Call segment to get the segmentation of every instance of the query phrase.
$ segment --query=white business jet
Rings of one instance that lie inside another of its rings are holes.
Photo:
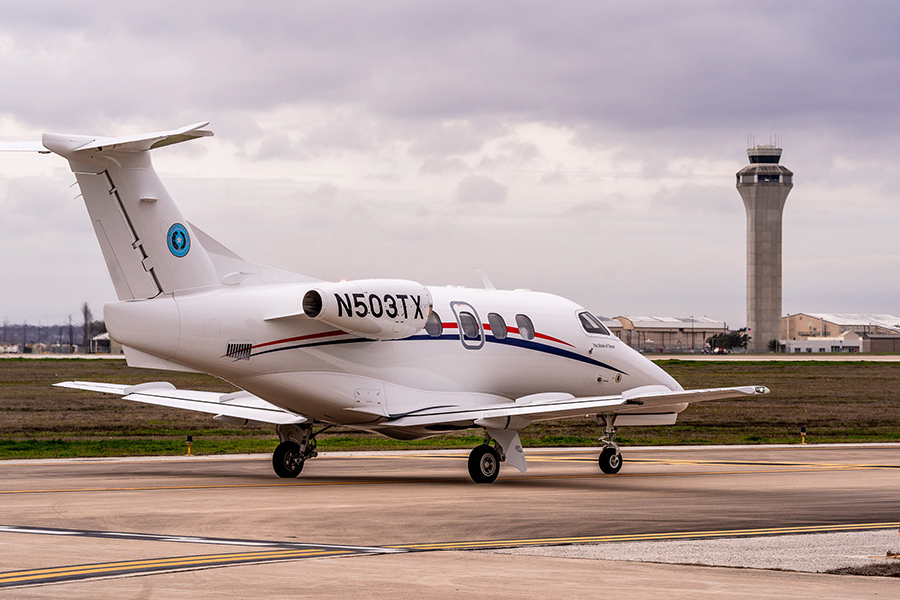
[[[615,438],[617,426],[673,424],[690,402],[768,393],[763,386],[684,390],[671,376],[618,339],[589,311],[573,302],[547,293],[496,290],[484,276],[485,289],[428,286],[409,280],[385,279],[327,282],[245,261],[186,220],[173,202],[151,165],[150,150],[213,134],[204,122],[173,131],[122,137],[44,134],[41,143],[5,145],[4,149],[55,153],[67,159],[76,178],[119,300],[104,306],[105,323],[112,338],[123,345],[129,366],[208,373],[228,381],[243,391],[225,394],[178,389],[166,382],[125,385],[89,382],[63,382],[58,386],[123,395],[124,399],[205,412],[226,423],[274,423],[280,442],[273,454],[273,467],[279,477],[296,477],[316,452],[315,435],[338,424],[403,440],[419,439],[449,431],[482,428],[485,440],[469,455],[468,470],[474,482],[494,482],[504,461],[524,472],[527,465],[518,432],[534,421],[590,415],[606,430],[598,464],[603,473],[618,473],[623,463]]]

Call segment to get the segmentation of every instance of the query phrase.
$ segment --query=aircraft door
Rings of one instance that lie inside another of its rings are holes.
[[[450,305],[456,318],[460,339],[463,346],[467,349],[477,350],[483,347],[485,342],[485,335],[484,330],[477,312],[474,307],[467,303],[454,301]]]

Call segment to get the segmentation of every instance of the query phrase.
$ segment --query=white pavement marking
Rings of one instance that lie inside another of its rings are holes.
[[[897,528],[874,531],[765,536],[732,539],[655,541],[647,542],[615,542],[598,544],[517,548],[492,551],[497,553],[570,558],[753,568],[808,572],[825,572],[844,567],[855,567],[881,563],[896,562],[897,558],[889,558],[886,554],[900,552],[900,540]]]

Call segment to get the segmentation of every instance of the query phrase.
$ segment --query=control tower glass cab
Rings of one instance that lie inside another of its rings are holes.
[[[783,149],[771,145],[758,145],[746,150],[750,163],[736,174],[736,185],[744,203],[747,219],[747,324],[751,338],[749,349],[753,352],[767,352],[772,342],[779,339],[782,299],[782,218],[785,201],[792,187],[793,172],[779,164]]]

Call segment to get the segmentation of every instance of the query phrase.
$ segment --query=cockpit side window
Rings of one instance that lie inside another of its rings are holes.
[[[516,314],[516,321],[521,337],[527,340],[532,340],[535,336],[535,329],[531,320],[527,315],[521,314]]]
[[[584,311],[577,314],[582,327],[587,333],[607,335],[612,335],[609,331],[600,321],[600,320],[588,311]]]

